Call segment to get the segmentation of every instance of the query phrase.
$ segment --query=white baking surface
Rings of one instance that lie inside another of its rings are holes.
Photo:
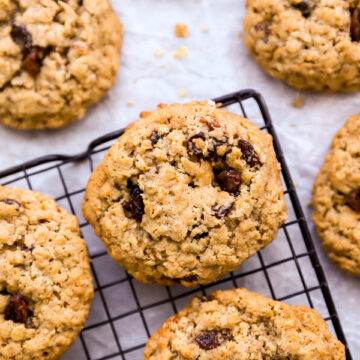
[[[53,153],[73,153],[82,151],[92,139],[123,126],[135,120],[141,111],[153,109],[159,103],[183,102],[194,99],[206,99],[226,94],[244,88],[253,88],[261,92],[266,99],[300,198],[309,221],[310,229],[314,235],[314,227],[310,220],[310,211],[307,207],[314,178],[328,149],[332,137],[350,115],[359,112],[360,94],[323,95],[308,93],[301,93],[306,105],[301,109],[292,108],[291,102],[299,96],[299,92],[267,76],[255,63],[244,46],[242,38],[237,35],[242,28],[242,22],[245,12],[245,1],[233,0],[113,0],[113,4],[125,26],[125,34],[117,85],[100,104],[89,111],[85,119],[60,130],[40,132],[22,132],[0,127],[0,168],[4,169],[35,157]],[[360,359],[360,286],[359,279],[338,271],[328,259],[318,244],[318,239],[314,236],[318,250],[354,359]],[[178,22],[187,23],[192,36],[184,39],[174,37],[174,25]],[[189,52],[185,59],[173,59],[172,54],[180,45],[185,45]],[[163,57],[155,57],[154,52],[158,49],[165,51]],[[187,91],[187,97],[181,98],[178,93],[181,88]],[[201,31],[204,26],[209,28],[208,34]],[[133,101],[133,106],[127,106],[128,100]]]

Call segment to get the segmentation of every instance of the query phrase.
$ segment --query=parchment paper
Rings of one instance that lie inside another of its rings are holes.
[[[125,36],[117,85],[99,105],[92,108],[84,119],[66,128],[55,131],[35,132],[20,132],[0,126],[0,169],[5,168],[39,156],[51,153],[73,153],[82,151],[93,138],[124,126],[135,120],[141,111],[154,109],[158,103],[184,102],[194,99],[207,99],[229,93],[244,88],[253,88],[261,92],[267,101],[288,163],[307,217],[310,221],[310,210],[306,206],[309,200],[313,181],[327,151],[332,137],[349,116],[360,111],[360,93],[325,95],[301,93],[306,105],[300,110],[289,105],[299,96],[299,92],[266,75],[255,63],[243,45],[243,39],[237,34],[242,28],[242,19],[245,13],[245,0],[113,0],[113,4],[125,26]],[[322,251],[316,236],[314,236],[318,249],[354,359],[360,359],[360,284],[358,279],[337,270]],[[192,35],[185,39],[175,38],[174,25],[179,22],[186,23]],[[173,59],[172,54],[181,45],[187,46],[188,54],[184,59]],[[164,51],[164,56],[156,57],[153,52],[160,49]],[[182,99],[179,95],[179,89],[186,90],[187,96]],[[131,358],[142,359],[139,352]],[[208,27],[208,32],[202,32],[203,27]],[[132,106],[127,105],[128,100],[133,102]],[[314,228],[311,222],[310,227],[314,234]],[[96,346],[105,344],[93,344],[96,353]],[[75,346],[80,346],[78,341]]]

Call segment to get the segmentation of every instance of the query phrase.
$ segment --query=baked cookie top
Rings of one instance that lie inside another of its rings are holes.
[[[360,114],[351,117],[345,125],[337,134],[333,140],[330,152],[326,157],[323,165],[315,182],[313,190],[313,205],[314,207],[313,218],[324,247],[333,261],[341,268],[350,272],[360,275],[360,140]]]
[[[299,89],[327,92],[344,91],[354,91],[360,89],[360,0],[247,0],[247,15],[244,22],[245,29],[244,33],[246,45],[255,58],[259,65],[275,78],[285,81],[292,86]]]
[[[145,283],[173,284],[180,283],[187,286],[210,282],[237,268],[245,260],[274,239],[280,226],[286,218],[286,210],[279,170],[270,135],[261,131],[253,124],[242,117],[217,108],[213,102],[193,102],[185,105],[175,104],[170,106],[160,105],[156,111],[143,113],[138,121],[130,125],[115,145],[111,147],[104,160],[91,176],[87,188],[83,205],[83,213],[107,247],[108,252],[136,278]]]
[[[195,297],[187,307],[164,323],[161,329],[154,333],[146,346],[144,360],[196,359],[201,360],[233,359],[242,360],[254,359],[309,360],[345,360],[345,350],[343,345],[331,335],[326,323],[317,311],[304,306],[294,306],[272,300],[261,295],[250,292],[245,289],[236,289],[225,291],[217,291],[206,297]]]
[[[0,360],[23,360],[58,359],[73,342],[85,323],[93,294],[93,286],[89,268],[89,261],[84,240],[80,236],[80,232],[77,219],[58,206],[53,199],[38,193],[23,189],[0,187],[0,352]]]
[[[119,61],[118,56],[122,40],[122,27],[108,0],[0,0],[0,121],[9,126],[22,129],[36,129],[60,127],[80,118],[85,114],[86,108],[97,102],[114,84]]]

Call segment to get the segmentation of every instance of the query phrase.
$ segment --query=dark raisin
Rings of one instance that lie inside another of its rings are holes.
[[[23,64],[25,69],[28,73],[34,77],[38,75],[40,73],[41,67],[41,58],[39,50],[40,49],[36,47],[32,47],[25,59]]]
[[[200,334],[195,338],[195,342],[198,344],[201,349],[206,350],[211,350],[216,348],[223,344],[225,342],[231,339],[231,336],[229,335],[228,330],[210,330],[204,332]]]
[[[264,32],[264,37],[263,39],[266,44],[268,41],[268,39],[272,32],[270,28],[272,24],[272,23],[268,21],[264,21],[264,22],[259,23],[255,25],[255,30],[258,31]]]
[[[228,138],[225,134],[224,136],[224,140],[221,140],[214,137],[210,137],[211,143],[213,147],[213,149],[211,150],[209,150],[209,156],[207,157],[221,157],[225,156],[228,151],[228,149],[226,149],[225,153],[220,154],[219,155],[217,151],[218,147],[221,147],[227,144],[228,144]]]
[[[217,219],[221,219],[227,216],[230,212],[234,205],[234,203],[229,204],[231,205],[225,206],[221,206],[217,204],[216,204],[211,208],[213,212],[213,214]]]
[[[131,188],[130,198],[129,202],[125,203],[124,206],[125,210],[127,210],[130,214],[132,218],[139,222],[143,221],[142,220],[142,217],[144,213],[144,205],[142,197],[142,193],[141,189],[137,186],[135,186],[132,190]]]
[[[202,303],[208,302],[209,301],[207,297],[208,296],[199,295],[198,297],[197,295],[198,300]]]
[[[354,190],[349,193],[346,197],[346,201],[347,205],[351,207],[353,210],[360,213],[360,189],[358,190]]]
[[[25,57],[27,55],[30,50],[32,46],[32,35],[27,31],[25,27],[13,24],[12,27],[10,34],[12,39],[21,49]]]
[[[351,37],[352,41],[356,42],[360,42],[360,9],[358,8],[354,8],[356,9],[351,9]]]
[[[190,156],[192,155],[201,158],[199,157],[204,157],[204,156],[201,150],[197,148],[193,140],[198,139],[206,140],[205,134],[202,132],[198,132],[200,133],[191,136],[187,141],[187,150]]]
[[[192,282],[197,281],[198,278],[197,275],[188,275],[181,279],[182,280],[186,282]]]
[[[207,232],[205,232],[194,236],[194,239],[197,240],[204,238],[210,235],[209,234],[208,232]]]
[[[197,296],[197,297],[200,301],[201,302],[203,303],[215,300],[214,296],[211,294],[205,296],[201,295]]]
[[[152,143],[153,146],[159,141],[160,137],[158,134],[159,133],[155,130],[156,131],[153,131],[150,137],[150,139]]]
[[[260,160],[254,148],[251,143],[245,140],[239,139],[238,144],[242,152],[242,157],[249,166],[253,167],[257,167],[262,165]]]
[[[19,294],[17,295],[12,295],[9,300],[9,302],[6,307],[5,310],[4,314],[5,320],[10,320],[17,323],[21,323],[26,324],[28,320],[29,316],[29,312],[28,303],[27,299],[23,296]]]
[[[30,245],[32,246],[29,248],[24,244],[21,244],[20,246],[20,250],[28,252],[32,252],[34,249],[34,245]]]
[[[216,180],[221,188],[221,189],[230,193],[236,193],[239,189],[241,182],[241,174],[237,171],[233,169],[229,169],[231,170],[225,170],[221,171],[217,176],[216,174]]]
[[[9,199],[3,199],[1,200],[0,201],[1,202],[2,202],[6,204],[7,205],[19,205],[17,206],[22,207],[22,204],[19,202],[15,200]]]
[[[296,2],[292,2],[292,7],[300,11],[305,18],[309,17],[314,9],[316,5],[317,0],[302,0],[304,1]]]
[[[218,147],[222,146],[226,144],[227,144],[228,140],[227,136],[225,136],[225,140],[224,141],[213,137],[211,137],[211,141],[215,149]]]
[[[25,325],[26,327],[26,328],[30,329],[34,329],[35,327],[34,323],[33,322],[33,315],[31,311],[28,318],[28,319]]]

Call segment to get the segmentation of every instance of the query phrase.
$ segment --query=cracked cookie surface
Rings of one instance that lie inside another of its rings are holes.
[[[247,0],[247,13],[244,23],[245,44],[260,66],[272,76],[285,82],[298,89],[326,92],[345,91],[355,91],[360,89],[360,0]]]
[[[313,204],[314,208],[313,219],[324,248],[335,263],[341,268],[349,272],[360,275],[360,141],[360,114],[351,117],[345,125],[337,134],[333,140],[330,152],[327,156],[315,182],[313,190]]]
[[[140,282],[173,285],[179,283],[190,286],[217,280],[230,271],[234,270],[245,260],[273,240],[286,217],[286,208],[280,176],[271,136],[261,131],[253,124],[242,117],[217,108],[210,102],[195,102],[187,104],[160,105],[156,111],[143,113],[140,120],[130,125],[109,151],[100,165],[92,174],[88,184],[83,204],[84,216],[94,228],[96,233],[105,244],[110,255]]]
[[[85,241],[81,238],[77,219],[61,208],[49,197],[25,189],[0,187],[0,360],[46,360],[58,359],[69,347],[75,339],[84,325],[88,315],[93,294],[93,287]]]
[[[258,294],[250,292],[245,289],[235,289],[224,291],[217,291],[206,297],[197,297],[183,310],[166,321],[161,328],[152,335],[145,349],[144,360],[164,360],[177,359],[209,360],[226,359],[247,360],[252,359],[275,360],[345,360],[345,352],[344,347],[329,331],[327,325],[318,312],[305,306],[295,306],[275,301]]]
[[[118,55],[122,40],[122,27],[108,0],[0,0],[0,121],[9,126],[21,129],[32,129],[55,128],[64,126],[83,117],[88,107],[98,102],[114,84],[119,63]]]

